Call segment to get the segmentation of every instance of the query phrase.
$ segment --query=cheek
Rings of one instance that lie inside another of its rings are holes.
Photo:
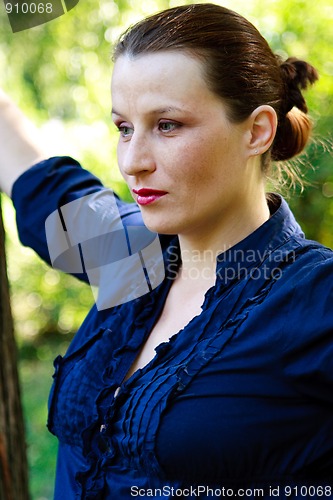
[[[185,175],[190,184],[200,187],[201,185],[211,181],[213,177],[218,177],[220,169],[220,166],[223,160],[216,150],[214,141],[209,141],[198,138],[199,139],[186,147],[183,151],[181,157],[181,167],[183,175]]]
[[[180,176],[187,175],[185,176],[193,179],[199,177],[204,174],[206,158],[205,146],[204,148],[202,144],[200,144],[200,140],[196,141],[187,142],[186,145],[175,149],[172,153],[173,163],[178,165],[180,168],[178,169]]]

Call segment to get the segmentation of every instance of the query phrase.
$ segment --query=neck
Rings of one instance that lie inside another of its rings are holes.
[[[219,217],[209,226],[200,231],[194,231],[179,235],[182,264],[179,274],[179,280],[185,279],[192,284],[202,285],[206,282],[210,286],[214,285],[216,272],[216,260],[217,256],[238,243],[248,236],[270,218],[269,210],[264,192],[262,197],[256,199],[256,203],[248,203],[246,210],[243,205],[239,210],[235,210],[235,206],[230,209],[230,216]]]

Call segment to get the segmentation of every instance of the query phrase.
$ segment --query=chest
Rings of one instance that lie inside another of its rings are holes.
[[[185,286],[180,285],[172,286],[168,295],[161,313],[153,327],[151,332],[139,352],[134,362],[126,375],[125,380],[131,377],[135,371],[145,366],[154,358],[156,347],[161,344],[167,341],[174,335],[180,331],[190,323],[192,319],[200,315],[205,294],[208,285],[199,287],[192,287],[187,284]]]

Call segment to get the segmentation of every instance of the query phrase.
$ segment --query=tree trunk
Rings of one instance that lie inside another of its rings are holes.
[[[28,485],[28,479],[25,436],[23,417],[20,395],[19,380],[17,368],[17,352],[13,329],[13,324],[10,306],[8,281],[6,269],[6,263],[4,243],[4,231],[0,205],[0,500],[29,500]]]

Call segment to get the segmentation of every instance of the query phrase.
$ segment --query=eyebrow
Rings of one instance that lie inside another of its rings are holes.
[[[149,111],[147,114],[149,115],[164,114],[170,112],[176,111],[177,112],[183,112],[187,110],[174,106],[167,106],[169,107],[165,107],[154,110]],[[118,116],[121,116],[121,112],[120,114],[115,108],[112,108],[111,113],[112,114],[114,114]]]

